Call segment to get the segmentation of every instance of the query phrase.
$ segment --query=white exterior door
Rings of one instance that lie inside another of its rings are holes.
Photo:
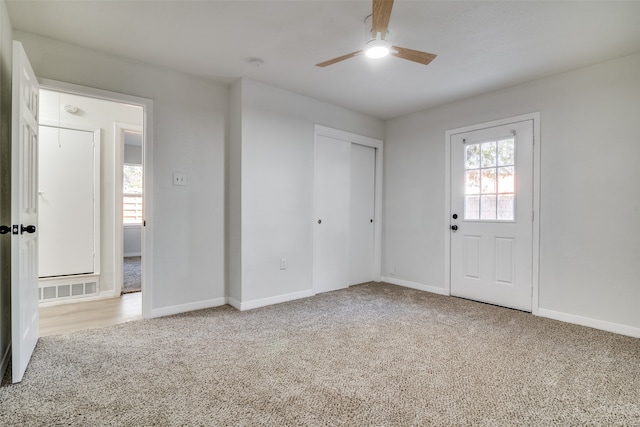
[[[452,295],[531,312],[532,307],[533,223],[533,119],[519,122],[450,135],[451,210],[450,208],[451,291]]]
[[[47,277],[80,274],[91,274],[96,272],[95,261],[97,232],[96,225],[96,214],[99,209],[99,199],[95,194],[99,187],[99,147],[94,142],[94,132],[45,126],[40,126],[39,159],[39,277]]]
[[[39,85],[21,43],[15,41],[13,45],[12,124],[12,217],[13,230],[11,255],[12,259],[12,303],[11,307],[12,319],[12,383],[21,381],[39,337],[38,318],[38,205],[37,195],[38,173],[38,115]]]
[[[351,143],[351,180],[350,185],[351,193],[349,245],[350,273],[350,285],[372,281],[374,277],[374,223],[375,201],[375,158],[376,152],[375,148]]]

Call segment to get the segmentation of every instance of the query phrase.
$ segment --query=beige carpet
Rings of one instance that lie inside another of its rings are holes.
[[[121,294],[136,292],[141,291],[141,256],[135,257],[125,257],[123,260],[123,284]]]
[[[640,425],[640,340],[559,322],[503,308],[382,284],[368,284],[292,302],[245,312],[226,307],[40,339],[22,384],[0,388],[0,425],[230,426],[243,425],[385,425],[401,426],[412,425]]]

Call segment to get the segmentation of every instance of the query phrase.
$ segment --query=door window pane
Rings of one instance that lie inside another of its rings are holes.
[[[481,218],[479,219],[486,220],[496,220],[496,195],[481,195]]]
[[[465,154],[466,159],[465,160],[465,169],[475,169],[480,167],[480,149],[479,144],[473,144],[466,147]]]
[[[514,183],[515,179],[514,174],[514,169],[513,165],[508,167],[502,167],[498,168],[498,193],[514,193]]]
[[[465,196],[465,204],[464,215],[465,219],[478,220],[480,217],[480,196]]]
[[[479,194],[480,190],[480,170],[471,170],[465,172],[465,194]]]
[[[487,193],[496,194],[496,171],[494,167],[490,169],[483,169],[482,172],[481,184],[482,190],[482,194],[489,194]]]
[[[488,142],[481,144],[481,167],[483,168],[492,167],[496,165],[496,154],[497,156],[496,142],[495,141],[491,142]]]
[[[497,196],[497,219],[500,220],[510,221],[514,220],[514,194],[501,194]]]
[[[514,138],[508,138],[510,139],[505,139],[498,142],[498,165],[500,166],[515,165],[515,142]]]

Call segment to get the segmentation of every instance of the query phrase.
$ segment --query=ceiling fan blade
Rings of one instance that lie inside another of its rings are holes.
[[[391,47],[397,52],[392,52],[391,54],[396,57],[427,65],[434,59],[436,58],[436,54],[429,53],[396,46]]]
[[[360,50],[335,58],[316,64],[316,66],[321,67],[325,67],[336,63],[356,56],[363,52]]]
[[[393,0],[373,0],[372,11],[372,37],[376,38],[377,33],[380,32],[382,40],[386,38],[388,27],[392,9],[393,4]]]

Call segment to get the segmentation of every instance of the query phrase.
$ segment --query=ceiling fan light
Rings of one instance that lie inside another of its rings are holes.
[[[384,40],[377,38],[370,41],[366,45],[365,50],[365,54],[367,57],[375,59],[380,58],[387,56],[391,52],[390,45],[386,40]]]

